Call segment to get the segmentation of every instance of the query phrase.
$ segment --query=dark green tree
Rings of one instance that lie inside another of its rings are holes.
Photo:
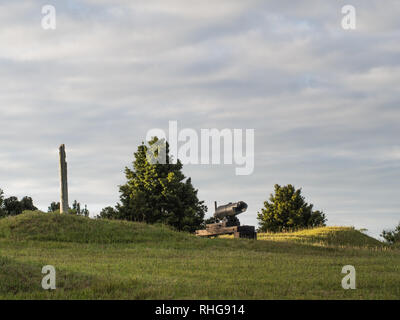
[[[28,210],[33,211],[38,210],[37,207],[35,207],[33,203],[33,199],[31,197],[25,196],[20,201],[22,209],[22,211]]]
[[[13,196],[5,199],[2,199],[2,216],[12,216],[21,214],[23,211],[28,210],[34,211],[38,209],[33,205],[33,201],[31,197],[26,196],[24,197],[20,200],[19,201],[17,197]]]
[[[400,242],[400,222],[399,225],[393,230],[383,230],[381,235],[388,243],[392,244]]]
[[[51,212],[56,212],[60,210],[60,202],[52,202],[48,208],[48,212],[50,213]]]
[[[70,208],[69,213],[74,214],[80,215],[81,213],[81,204],[76,200],[74,200],[72,204],[72,208]]]
[[[2,189],[0,189],[0,217],[2,217],[6,215],[6,213],[4,209],[3,208],[4,197],[4,193]]]
[[[99,215],[98,214],[96,218],[111,219],[116,219],[118,216],[118,211],[114,208],[110,206],[103,208]]]
[[[75,200],[72,207],[69,211],[70,214],[74,214],[83,216],[88,217],[89,215],[89,209],[88,211],[87,206],[86,204],[82,210],[81,205],[81,204]]]
[[[204,220],[204,226],[207,224],[213,224],[218,222],[218,219],[217,219],[213,216],[210,217]]]
[[[313,205],[306,203],[304,198],[301,194],[301,189],[297,189],[292,185],[282,186],[275,184],[275,195],[271,194],[269,200],[264,202],[264,206],[258,214],[257,218],[259,222],[259,232],[277,232],[294,229],[320,226],[324,226],[327,220],[324,213],[320,211],[313,211]]]
[[[88,217],[90,213],[88,209],[86,204],[85,203],[84,209],[81,210],[80,215],[87,217]]]
[[[22,207],[20,202],[17,197],[13,196],[10,197],[5,199],[4,198],[3,204],[5,212],[6,210],[6,215],[17,215],[21,213],[22,213]]]
[[[102,211],[104,216],[109,215],[116,219],[121,219],[151,223],[164,223],[172,226],[179,230],[192,232],[202,224],[207,207],[197,197],[197,191],[193,186],[190,178],[186,178],[182,172],[182,165],[180,161],[173,163],[169,155],[168,143],[159,140],[155,137],[146,145],[142,143],[134,154],[133,169],[125,168],[125,173],[127,180],[126,184],[120,186],[120,199],[121,203],[117,205],[115,211],[106,208]],[[147,151],[152,150],[156,158],[161,152],[165,157],[165,163],[153,162]],[[164,147],[157,149],[153,149],[156,145]]]
[[[72,204],[72,208],[69,208],[68,213],[73,214],[85,216],[89,216],[89,210],[87,209],[87,205],[85,205],[84,209],[81,208],[81,204],[76,200],[74,200]],[[52,202],[48,208],[48,212],[59,212],[60,208],[60,202]]]

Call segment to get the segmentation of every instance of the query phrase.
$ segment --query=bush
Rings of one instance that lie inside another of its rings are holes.
[[[116,218],[118,213],[117,210],[110,206],[103,208],[99,215],[98,214],[97,218],[110,219],[114,219]]]
[[[5,214],[5,212],[3,208],[4,197],[4,193],[2,189],[0,189],[0,217],[4,216]]]
[[[399,225],[393,230],[383,230],[381,235],[386,241],[387,242],[391,244],[399,243],[400,241],[400,222]]]
[[[89,211],[87,208],[87,205],[84,206],[84,209],[81,209],[81,204],[76,200],[75,199],[72,205],[72,208],[69,208],[68,213],[71,214],[80,215],[88,217],[90,212]],[[60,202],[52,202],[48,208],[48,213],[60,213]]]
[[[20,215],[23,211],[28,210],[34,211],[38,209],[33,205],[33,201],[31,197],[26,196],[24,197],[20,200],[19,201],[17,197],[13,196],[12,196],[8,198],[4,198],[4,194],[2,190],[0,188],[0,217]]]

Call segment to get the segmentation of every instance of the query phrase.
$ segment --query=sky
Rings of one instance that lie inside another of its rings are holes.
[[[293,184],[302,191],[307,201],[326,214],[329,225],[348,226],[368,229],[369,234],[378,237],[382,229],[393,228],[400,222],[400,125],[400,40],[400,2],[396,0],[299,1],[233,0],[206,1],[184,0],[100,0],[24,1],[0,0],[0,186],[7,196],[32,196],[37,207],[45,211],[50,203],[59,200],[58,146],[66,144],[70,198],[87,205],[92,215],[119,200],[118,186],[125,182],[123,170],[133,162],[133,154],[151,128],[161,128],[167,131],[169,121],[177,121],[179,129],[255,129],[254,172],[246,176],[235,175],[235,165],[186,165],[183,170],[199,191],[198,196],[209,208],[207,217],[213,213],[214,201],[223,204],[241,200],[249,204],[248,211],[239,217],[243,224],[257,225],[257,213],[277,185]],[[342,7],[349,4],[356,9],[356,30],[345,30],[342,26]],[[56,29],[44,30],[42,8],[51,4],[56,10]]]

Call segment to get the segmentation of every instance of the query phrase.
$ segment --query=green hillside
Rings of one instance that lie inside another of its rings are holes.
[[[382,247],[384,244],[376,239],[370,237],[351,227],[320,227],[318,228],[301,230],[301,231],[282,233],[258,233],[258,240],[285,241],[291,241],[303,243],[311,243],[317,245],[349,246],[370,247]]]
[[[78,216],[30,212],[19,216],[0,219],[0,299],[224,299],[398,299],[400,295],[400,250],[390,248],[350,228],[326,228],[302,231],[290,234],[259,234],[259,241],[243,239],[205,239],[174,231],[167,226],[104,220],[95,220]],[[53,265],[57,271],[57,290],[47,292],[41,288],[41,268],[45,265]],[[349,264],[355,266],[357,273],[357,290],[345,290],[341,288],[342,267]]]
[[[0,219],[0,238],[7,238],[17,240],[32,240],[87,243],[127,243],[132,242],[137,243],[145,241],[158,242],[174,239],[179,240],[187,240],[190,236],[189,234],[176,232],[167,226],[163,225],[151,225],[115,220],[92,219],[76,215],[53,213],[31,212],[25,212],[23,214],[16,216]]]

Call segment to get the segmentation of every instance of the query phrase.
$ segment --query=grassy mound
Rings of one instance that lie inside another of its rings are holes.
[[[0,219],[0,238],[7,238],[17,240],[36,240],[86,243],[114,243],[145,242],[149,241],[154,242],[160,242],[173,239],[178,240],[184,240],[191,236],[187,234],[174,231],[167,226],[161,225],[149,225],[141,223],[95,219],[69,214],[45,213],[37,211],[35,212],[25,212],[21,215]]]
[[[318,228],[301,230],[296,232],[278,233],[258,233],[258,240],[283,241],[291,241],[303,243],[309,243],[321,245],[347,246],[368,247],[379,247],[384,245],[383,243],[358,231],[351,227],[320,227]]]
[[[176,232],[165,226],[118,221],[98,220],[71,215],[30,212],[19,216],[0,219],[0,299],[224,299],[397,299],[400,295],[399,279],[400,271],[400,251],[394,248],[387,247],[351,228],[322,228],[282,234],[259,234],[260,241],[244,239],[204,239],[185,233]],[[41,289],[42,269],[46,265],[55,266],[57,274],[57,289],[50,291]],[[357,271],[357,290],[345,290],[340,286],[344,276],[341,272],[344,265],[353,265]],[[358,248],[365,245],[370,247]]]

